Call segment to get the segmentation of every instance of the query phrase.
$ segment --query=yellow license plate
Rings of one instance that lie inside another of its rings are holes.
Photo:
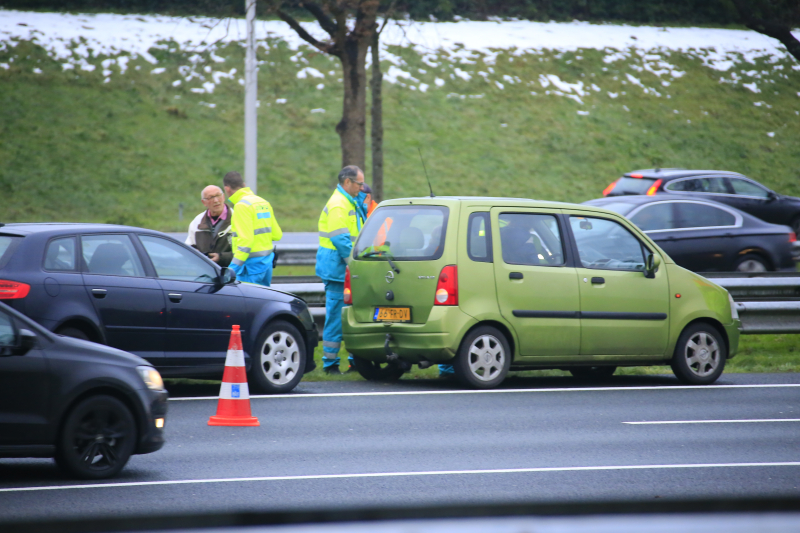
[[[379,307],[375,309],[374,317],[374,321],[392,321],[407,322],[411,320],[409,307]]]

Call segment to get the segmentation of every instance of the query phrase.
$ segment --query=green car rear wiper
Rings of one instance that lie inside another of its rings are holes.
[[[395,272],[399,274],[400,270],[392,260],[391,254],[387,251],[373,251],[362,254],[358,257],[365,258],[378,256],[383,257],[385,256],[390,265]]]

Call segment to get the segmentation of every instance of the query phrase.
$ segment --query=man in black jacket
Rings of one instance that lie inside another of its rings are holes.
[[[190,224],[186,244],[190,245],[206,255],[221,266],[228,266],[232,259],[231,238],[231,222],[233,210],[226,205],[223,191],[215,185],[209,185],[201,192],[201,200],[207,210],[200,213]]]

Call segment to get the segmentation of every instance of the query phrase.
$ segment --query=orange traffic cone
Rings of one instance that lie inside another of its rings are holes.
[[[240,330],[238,325],[233,325],[220,392],[218,403],[217,414],[209,418],[208,426],[260,426],[257,418],[252,416],[251,412],[246,372]]]

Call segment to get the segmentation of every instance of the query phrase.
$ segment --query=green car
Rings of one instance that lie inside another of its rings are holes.
[[[359,373],[368,380],[396,380],[414,364],[424,368],[436,363],[452,365],[457,378],[465,385],[477,388],[496,388],[512,370],[565,369],[577,377],[609,376],[620,366],[669,365],[680,381],[689,384],[711,384],[722,374],[725,363],[738,349],[740,322],[732,299],[725,289],[675,264],[647,235],[617,213],[584,205],[505,198],[435,197],[398,199],[382,202],[365,224],[355,244],[345,283],[345,304],[342,317],[344,340]]]

